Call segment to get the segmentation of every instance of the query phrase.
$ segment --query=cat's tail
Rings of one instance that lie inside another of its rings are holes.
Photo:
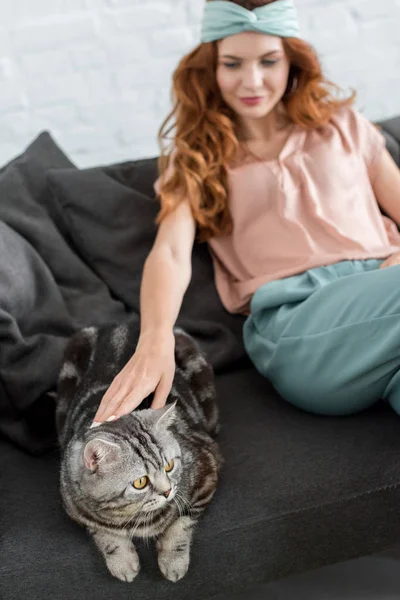
[[[214,371],[206,355],[200,347],[196,340],[185,331],[179,327],[174,327],[175,343],[175,358],[176,364],[184,373],[190,384],[192,390],[196,396],[204,413],[207,425],[207,432],[214,436],[218,433],[220,428],[219,423],[219,412],[217,404]]]

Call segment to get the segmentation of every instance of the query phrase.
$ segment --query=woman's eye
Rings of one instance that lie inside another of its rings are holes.
[[[147,485],[148,484],[148,480],[147,476],[144,476],[138,479],[133,482],[133,486],[137,489],[144,489]]]
[[[174,467],[174,460],[172,459],[165,467],[165,471],[168,472],[172,471],[172,470]]]
[[[279,61],[277,60],[266,60],[268,59],[261,61],[262,66],[265,66],[270,67],[274,65]],[[240,63],[235,63],[231,62],[233,63],[223,63],[225,67],[229,68],[230,69],[235,69],[239,67],[240,67]]]

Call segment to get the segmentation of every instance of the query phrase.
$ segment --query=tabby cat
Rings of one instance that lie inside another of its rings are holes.
[[[58,438],[61,451],[60,487],[63,506],[70,517],[86,528],[104,557],[110,573],[121,580],[131,582],[140,570],[139,558],[132,538],[155,538],[159,568],[168,580],[176,582],[187,573],[190,557],[190,547],[195,526],[214,495],[223,459],[214,437],[218,432],[218,412],[212,367],[193,338],[181,329],[174,328],[176,369],[172,388],[165,407],[156,410],[149,408],[154,395],[150,395],[130,414],[95,428],[90,427],[102,397],[113,379],[133,354],[138,340],[138,324],[133,321],[99,328],[89,327],[78,332],[68,341],[58,381],[56,418]]]

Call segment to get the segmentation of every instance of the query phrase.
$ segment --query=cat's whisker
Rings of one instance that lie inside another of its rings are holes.
[[[178,508],[178,510],[179,516],[183,516],[182,515],[179,503],[177,498],[176,495],[173,499],[173,500],[177,506]]]
[[[190,503],[181,493],[177,492],[176,493],[176,497],[178,497],[183,504],[184,506],[189,512],[191,514],[193,511],[192,505]]]
[[[147,518],[149,515],[151,519],[151,511],[146,511],[146,510],[142,512],[141,517],[142,518],[139,518],[137,523],[133,530],[133,534],[139,527],[144,527],[144,531],[146,530],[147,522]],[[145,500],[140,507],[142,508],[145,503]]]
[[[189,508],[193,507],[192,506],[191,502],[190,502],[186,496],[185,496],[180,492],[178,492],[178,494],[184,501]]]
[[[151,512],[149,511],[146,515],[144,529],[144,536],[146,547],[150,546],[149,545],[150,537],[148,534],[150,533],[150,527],[146,527],[149,525],[150,525],[151,519]],[[148,521],[149,519],[149,523]]]
[[[124,528],[128,528],[131,522],[136,518],[137,514],[135,512],[133,515],[129,516],[126,520],[121,523],[121,526]]]
[[[147,522],[149,514],[147,511],[144,516],[144,520],[142,525],[143,527],[143,531],[142,538],[147,548],[148,546],[146,536],[146,532]]]
[[[176,494],[179,499],[180,504],[181,502],[182,508],[182,517],[185,513],[189,513],[190,516],[192,516],[192,508],[190,504],[187,500],[181,493],[178,493]]]
[[[137,529],[141,523],[139,522],[137,522],[130,532],[129,536],[131,541],[133,541],[134,536],[135,538],[135,533]]]
[[[132,541],[134,533],[137,528],[140,524],[140,518],[138,518],[138,514],[141,510],[143,505],[142,503],[140,506],[133,516],[128,520],[127,525],[128,525],[136,520],[137,520],[134,526],[129,532],[129,537],[131,541]]]
[[[185,510],[188,510],[186,506],[185,505],[183,498],[178,495],[177,500],[179,499],[180,504],[182,508],[181,511],[181,512],[182,517],[185,513]]]
[[[150,533],[151,535],[150,525],[152,520],[152,516],[150,512],[149,527],[148,531],[148,535],[149,545],[150,543],[151,536]]]
[[[123,520],[122,526],[125,527],[129,525],[137,516],[140,512],[144,504],[144,502],[142,502],[139,506],[134,512],[133,514],[128,517],[124,522]]]

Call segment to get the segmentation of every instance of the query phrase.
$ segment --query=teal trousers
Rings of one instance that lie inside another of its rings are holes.
[[[347,415],[363,411],[379,400],[387,401],[400,415],[400,265],[378,269],[383,260],[343,261],[332,265],[315,268],[295,276],[270,282],[260,287],[252,297],[249,316],[245,322],[243,332],[245,348],[257,370],[270,380],[283,399],[308,412],[325,415]]]

